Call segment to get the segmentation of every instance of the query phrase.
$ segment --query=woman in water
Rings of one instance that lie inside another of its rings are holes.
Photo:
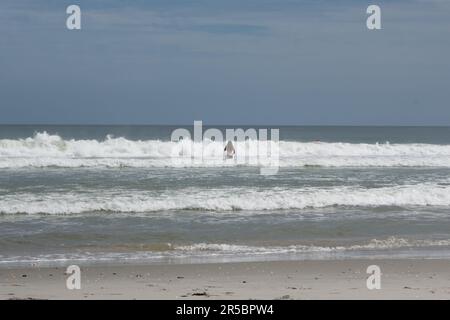
[[[234,157],[235,153],[235,149],[231,141],[228,141],[224,149],[224,150],[226,153],[226,158],[228,159],[232,159]]]

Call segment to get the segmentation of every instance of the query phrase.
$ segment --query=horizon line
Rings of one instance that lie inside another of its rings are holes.
[[[227,126],[233,127],[240,126],[249,127],[253,126],[264,127],[450,127],[450,124],[445,125],[431,124],[216,124],[205,124],[203,121],[203,126],[209,127],[218,126],[222,127]],[[163,123],[159,124],[153,123],[132,124],[126,123],[111,123],[107,124],[103,123],[85,123],[87,124],[79,123],[0,123],[0,126],[106,126],[144,126],[193,126],[194,122],[187,124],[173,124]]]

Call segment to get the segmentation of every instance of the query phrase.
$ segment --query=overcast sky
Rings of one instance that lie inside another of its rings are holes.
[[[369,1],[283,0],[84,0],[0,0],[0,123],[119,124],[191,124],[196,119],[208,124],[393,125],[450,125],[450,0]],[[66,6],[77,3],[82,8],[82,31],[66,30]],[[370,31],[366,28],[366,9],[369,4],[379,4],[382,10],[382,30]]]

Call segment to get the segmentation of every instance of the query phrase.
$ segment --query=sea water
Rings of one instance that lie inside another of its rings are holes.
[[[278,174],[269,176],[260,175],[258,166],[219,161],[223,155],[223,144],[218,141],[201,162],[178,164],[171,151],[177,142],[170,141],[171,132],[179,126],[0,126],[0,266],[111,263],[181,263],[276,260],[367,258],[450,258],[450,127],[273,127],[280,129]],[[190,152],[188,146],[180,152]]]

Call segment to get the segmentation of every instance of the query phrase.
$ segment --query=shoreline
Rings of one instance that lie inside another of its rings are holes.
[[[383,299],[450,299],[450,259],[348,259],[346,260],[318,260],[242,262],[188,264],[110,265],[81,266],[81,290],[68,290],[66,286],[67,277],[65,267],[36,267],[0,268],[0,299],[233,299]],[[369,265],[378,265],[381,270],[381,289],[369,290],[365,284],[370,275],[365,271]]]

